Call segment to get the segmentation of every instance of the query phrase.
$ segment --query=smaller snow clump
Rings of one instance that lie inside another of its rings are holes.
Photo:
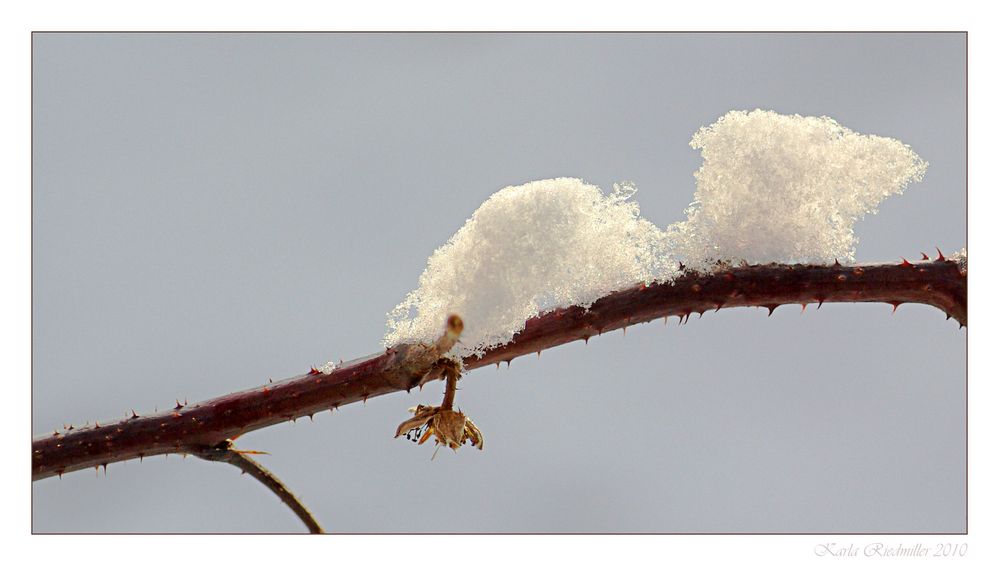
[[[910,182],[921,180],[928,165],[910,147],[890,138],[855,133],[830,118],[781,115],[771,111],[731,111],[709,127],[699,129],[689,144],[702,152],[703,165],[695,174],[697,188],[686,221],[669,227],[673,249],[681,261],[702,269],[709,261],[811,263],[854,262],[855,249],[854,223],[868,213],[876,213],[877,204],[893,194],[900,194]]]

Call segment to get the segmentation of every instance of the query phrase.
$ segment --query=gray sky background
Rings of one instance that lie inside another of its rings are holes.
[[[46,34],[33,37],[33,431],[38,434],[69,424],[167,408],[178,397],[192,402],[302,372],[329,359],[350,359],[378,351],[387,312],[415,287],[426,260],[494,190],[542,177],[575,176],[609,189],[613,181],[634,180],[644,216],[662,226],[681,218],[692,197],[699,154],[686,146],[693,132],[732,109],[768,108],[784,113],[831,116],[852,130],[900,138],[931,164],[924,180],[858,225],[858,261],[910,259],[939,245],[947,254],[965,245],[965,35],[955,34],[128,35]],[[821,311],[736,309],[707,314],[683,327],[653,323],[514,361],[510,369],[480,369],[465,377],[457,401],[485,433],[486,450],[439,453],[391,436],[411,405],[439,402],[441,387],[389,396],[245,435],[239,447],[272,452],[260,458],[308,504],[328,530],[343,532],[962,532],[965,528],[965,332],[937,310],[922,306],[826,305]],[[32,484],[35,532],[301,532],[301,524],[271,493],[230,467],[175,456],[111,465],[106,477],[85,471]]]

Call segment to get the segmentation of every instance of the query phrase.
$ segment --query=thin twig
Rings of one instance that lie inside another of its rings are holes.
[[[727,268],[710,273],[690,272],[669,283],[636,286],[604,296],[586,309],[579,307],[560,308],[528,320],[524,329],[510,342],[462,362],[470,370],[640,323],[676,315],[685,321],[690,315],[723,308],[753,306],[773,309],[782,304],[806,304],[842,302],[921,303],[938,308],[962,325],[967,325],[967,279],[965,266],[942,257],[935,260],[858,266],[828,265],[758,265]],[[381,353],[340,365],[328,374],[314,369],[305,374],[190,405],[177,405],[173,410],[146,416],[134,415],[104,424],[64,429],[35,439],[32,446],[33,480],[144,456],[190,452],[192,447],[213,446],[248,432],[388,393],[406,391],[442,377],[441,373],[429,373],[432,366],[451,345],[446,335],[436,345],[405,344]]]
[[[249,457],[246,452],[234,449],[231,441],[227,440],[215,446],[194,447],[187,452],[207,461],[224,462],[232,465],[256,479],[276,495],[283,503],[289,507],[306,526],[311,534],[322,534],[324,531],[312,514],[298,498],[272,473],[255,460]]]

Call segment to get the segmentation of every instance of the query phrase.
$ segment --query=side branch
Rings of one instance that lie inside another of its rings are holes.
[[[670,316],[688,317],[693,313],[739,306],[760,306],[773,309],[780,305],[840,302],[922,303],[938,308],[963,326],[967,324],[967,275],[961,264],[942,258],[912,263],[847,266],[785,265],[773,264],[725,268],[711,273],[690,272],[667,284],[640,285],[604,296],[587,309],[579,307],[561,308],[531,319],[510,343],[487,351],[483,357],[464,359],[464,367],[473,369],[639,323]],[[384,394],[408,390],[442,377],[430,367],[453,346],[450,329],[435,345],[408,344],[344,364],[327,373],[316,371],[187,406],[177,405],[173,410],[78,428],[69,427],[32,441],[33,480],[134,458],[171,453],[197,453],[206,446],[217,446],[248,432]]]
[[[218,445],[210,447],[203,447],[189,451],[194,455],[209,461],[223,462],[231,464],[260,482],[290,508],[305,525],[311,534],[322,534],[324,531],[312,514],[298,498],[286,488],[284,484],[268,470],[244,452],[233,448],[231,441],[226,441]]]

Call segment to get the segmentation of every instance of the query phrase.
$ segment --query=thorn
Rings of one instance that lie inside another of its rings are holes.
[[[310,366],[309,376],[310,375],[315,375],[319,373],[319,372],[314,366]]]
[[[948,313],[944,313],[946,314],[945,321],[950,319],[951,317],[952,316]]]
[[[936,251],[938,252],[938,256],[935,261],[946,261],[946,259],[939,247],[936,247]]]
[[[57,437],[61,434],[57,431],[54,431],[53,436],[55,437]]]
[[[313,414],[309,414],[310,422],[314,422],[314,418]]]
[[[362,404],[366,404],[366,401],[369,395],[366,392],[363,396],[362,400]]]
[[[511,359],[505,360],[506,364],[507,364],[507,368],[509,368],[512,360],[512,357]]]
[[[95,420],[95,424],[94,428],[101,428],[98,421]]]
[[[57,473],[58,476],[61,481],[61,479],[64,473],[64,470],[58,470]]]
[[[889,301],[889,305],[890,303],[893,307],[892,314],[894,314],[898,307],[902,302],[893,301]]]
[[[718,302],[720,303],[716,303],[716,307],[715,312],[717,312],[721,309],[724,304],[723,302]]]
[[[625,336],[626,338],[627,326],[623,326],[625,327],[622,327],[623,336]]]
[[[103,468],[104,475],[106,478],[107,474],[107,463],[102,463],[101,465]]]
[[[806,310],[807,306],[807,303],[803,303],[805,302],[801,303],[802,309],[801,311],[802,315]]]
[[[176,400],[176,404],[174,408],[175,411],[180,410],[183,408],[182,404],[178,401],[180,400]]]
[[[541,356],[541,350],[538,350],[537,353],[537,357],[540,358]]]
[[[840,267],[841,265],[837,257],[834,261],[834,266],[836,267]]]
[[[268,378],[268,381],[269,383],[273,383],[273,379],[272,378]]]
[[[500,368],[500,363],[498,360],[495,365],[496,365],[496,369],[499,370]]]
[[[140,464],[142,462],[144,458],[144,454],[143,453],[139,453],[138,456],[140,460]]]
[[[899,266],[906,267],[913,267],[913,266],[906,258],[902,257],[902,262]]]
[[[821,308],[822,304],[824,303],[825,297],[815,297],[818,303],[817,310]]]
[[[930,259],[928,255],[924,252],[921,252],[922,260],[928,260]]]
[[[131,410],[132,416],[131,415],[130,419],[135,419],[139,418],[139,415],[133,409]]]
[[[686,267],[682,262],[678,262],[678,268],[680,271],[684,271],[686,268]]]
[[[590,336],[589,337],[588,335],[583,337],[584,341],[584,345],[587,345],[589,340]],[[497,362],[497,366],[498,368],[498,364]]]
[[[762,305],[768,309],[768,317],[770,317],[779,305],[780,304],[770,304],[766,305]]]

